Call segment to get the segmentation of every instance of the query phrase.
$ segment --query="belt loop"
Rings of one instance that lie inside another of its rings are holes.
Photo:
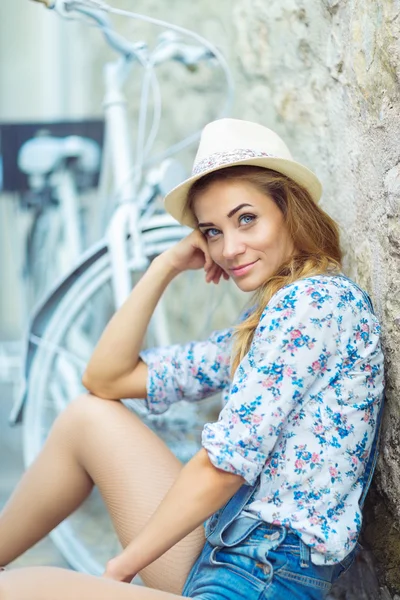
[[[309,566],[310,562],[310,549],[300,538],[300,565],[302,568],[306,568]]]
[[[222,547],[224,544],[221,536],[224,532],[237,518],[250,499],[254,496],[257,486],[250,486],[243,484],[235,494],[217,514],[215,520],[212,516],[206,529],[206,540],[213,546],[218,546]],[[253,520],[255,524],[258,521]]]

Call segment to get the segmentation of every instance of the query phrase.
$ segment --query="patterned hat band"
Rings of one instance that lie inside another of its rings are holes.
[[[202,132],[191,176],[171,190],[165,197],[164,205],[166,209],[178,222],[193,228],[197,228],[197,220],[193,211],[187,210],[187,201],[190,190],[195,181],[208,174],[222,168],[243,165],[250,165],[274,170],[288,177],[302,186],[308,191],[314,201],[318,202],[321,196],[322,186],[315,174],[303,165],[295,161],[285,143],[275,132],[264,126],[253,122],[223,117],[206,125]]]
[[[194,165],[192,173],[192,177],[198,175],[211,169],[214,169],[228,164],[235,163],[242,160],[254,158],[263,158],[267,157],[274,158],[278,158],[276,155],[260,151],[256,151],[249,149],[241,148],[223,152],[218,152],[211,154]]]

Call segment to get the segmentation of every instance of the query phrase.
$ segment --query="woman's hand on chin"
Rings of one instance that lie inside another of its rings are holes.
[[[206,282],[219,283],[222,276],[225,279],[229,279],[228,274],[211,259],[206,241],[202,233],[195,229],[192,233],[162,254],[159,258],[163,260],[167,260],[172,268],[178,272],[182,272],[188,270],[196,270],[204,268],[206,276]]]

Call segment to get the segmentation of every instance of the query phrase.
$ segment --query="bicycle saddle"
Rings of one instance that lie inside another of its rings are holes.
[[[21,171],[29,175],[44,175],[49,174],[62,166],[64,162],[70,159],[76,160],[77,167],[84,172],[94,172],[99,169],[100,155],[100,149],[97,143],[91,139],[73,135],[63,138],[59,138],[51,136],[43,136],[31,139],[24,143],[21,148],[18,155],[18,165]]]

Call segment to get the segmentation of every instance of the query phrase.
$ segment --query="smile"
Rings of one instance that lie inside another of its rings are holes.
[[[240,276],[247,274],[258,261],[257,259],[255,262],[249,263],[248,264],[233,268],[230,269],[230,271],[235,277]]]

